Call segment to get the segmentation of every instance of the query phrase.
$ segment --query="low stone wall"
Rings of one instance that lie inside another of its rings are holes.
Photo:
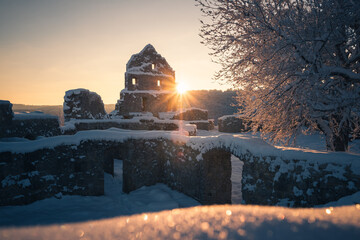
[[[311,207],[315,205],[319,205],[338,200],[342,197],[352,194],[360,190],[360,172],[354,172],[351,168],[352,163],[335,163],[318,161],[309,161],[302,159],[283,159],[279,157],[270,156],[256,157],[249,152],[238,157],[244,162],[242,180],[242,191],[244,203],[264,205],[277,205],[293,207]]]
[[[205,130],[209,131],[214,129],[214,122],[211,118],[211,120],[193,121],[189,121],[190,124],[194,124],[198,127],[196,128],[200,130]]]
[[[160,130],[171,131],[178,130],[179,127],[178,124],[171,122],[159,121],[143,119],[139,119],[138,121],[130,121],[125,119],[123,120],[119,120],[113,119],[115,120],[104,119],[106,120],[78,120],[66,123],[62,130],[63,134],[70,135],[74,134],[79,131],[94,130],[103,130],[108,129],[113,127],[115,128],[135,130]]]
[[[172,118],[172,119],[177,120],[193,121],[200,120],[207,120],[208,118],[208,111],[203,109],[195,108],[190,108],[188,109],[184,109],[184,110],[180,112],[175,114]]]
[[[9,138],[13,137],[26,138],[32,140],[39,136],[49,137],[56,136],[61,134],[60,129],[58,118],[47,118],[35,119],[37,118],[31,119],[13,119],[10,124],[0,126],[0,138]]]
[[[218,118],[218,131],[220,132],[237,133],[241,132],[245,132],[249,131],[249,121],[246,120],[236,115],[227,115],[229,116],[225,116]]]
[[[13,138],[11,137],[26,138],[32,140],[39,136],[43,136],[47,137],[56,136],[61,134],[60,130],[59,121],[57,116],[50,115],[37,111],[30,113],[26,113],[14,114],[12,110],[12,104],[8,101],[4,101],[0,100],[0,138]]]
[[[55,196],[60,198],[62,194],[79,195],[104,195],[104,172],[102,158],[98,156],[92,148],[86,144],[82,144],[78,146],[66,145],[68,146],[58,146],[53,149],[42,149],[32,152],[20,154],[5,152],[0,152],[0,205],[10,205],[27,204],[45,198]]]

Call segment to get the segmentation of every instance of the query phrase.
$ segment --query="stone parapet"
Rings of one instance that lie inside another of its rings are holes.
[[[229,115],[225,116],[218,118],[218,131],[220,132],[237,133],[242,132],[246,132],[250,130],[249,125],[250,122],[246,119],[240,116],[236,115]]]

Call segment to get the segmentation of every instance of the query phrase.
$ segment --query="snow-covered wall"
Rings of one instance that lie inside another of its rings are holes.
[[[243,116],[235,115],[226,115],[219,118],[218,119],[218,128],[219,132],[237,133],[250,131],[249,130],[249,124],[250,122],[242,117]]]
[[[11,121],[13,117],[12,105],[9,101],[1,100],[0,101],[0,125],[7,124],[11,123]]]
[[[103,102],[101,98],[97,93],[89,91],[88,89],[75,89],[66,91],[64,98],[63,108],[65,121],[68,121],[72,119],[100,119],[105,118],[106,114]]]
[[[196,129],[206,130],[210,130],[214,129],[214,121],[210,119],[211,120],[188,121],[163,119],[159,119],[155,117],[149,117],[140,115],[139,117],[134,117],[130,119],[113,118],[111,119],[101,119],[97,120],[93,119],[85,119],[73,120],[66,122],[61,128],[62,133],[68,135],[74,134],[79,131],[90,130],[103,130],[111,128],[116,128],[136,130],[161,130],[170,131],[177,130],[184,131],[184,130],[188,132],[190,136],[196,136]]]
[[[185,109],[182,109],[177,111],[172,118],[172,119],[176,119],[189,121],[200,120],[208,120],[208,111],[203,109],[197,108],[189,108]]]
[[[2,205],[9,204],[26,203],[29,199],[36,200],[61,192],[65,194],[90,194],[101,192],[101,179],[100,172],[111,172],[113,158],[124,159],[124,191],[128,192],[144,186],[161,182],[196,199],[203,204],[231,203],[231,169],[230,154],[237,156],[244,162],[242,186],[243,198],[246,204],[282,205],[297,206],[311,206],[330,202],[360,190],[360,156],[343,153],[329,153],[282,150],[274,148],[258,138],[247,135],[224,135],[204,137],[186,137],[175,132],[119,130],[115,129],[83,131],[71,136],[61,136],[20,143],[0,143],[0,189]],[[38,178],[52,174],[58,182],[53,186],[61,186],[54,191],[48,189],[51,183]],[[74,190],[75,185],[84,187],[83,192]],[[79,179],[75,176],[73,181],[69,176],[78,171]]]
[[[177,130],[179,127],[179,121],[161,120],[157,118],[153,117],[135,117],[131,119],[101,119],[97,120],[93,119],[86,119],[72,120],[64,123],[66,124],[60,128],[65,135],[74,134],[79,131],[90,130],[103,130],[111,128],[116,128],[136,130],[166,130],[168,131],[173,130]]]
[[[26,204],[49,197],[60,197],[64,194],[89,195],[100,195],[104,194],[104,171],[102,158],[96,155],[96,150],[92,149],[90,143],[86,144],[74,145],[60,145],[49,148],[44,147],[34,151],[23,153],[0,152],[0,205],[13,205]]]
[[[202,153],[185,144],[174,139],[159,138],[149,140],[133,139],[126,142],[127,146],[127,150],[123,162],[123,181],[123,192],[129,192],[135,190],[143,186],[153,185],[157,183],[165,183],[170,187],[196,199],[203,204],[222,204],[231,203],[231,172],[230,153],[218,148],[212,149],[203,155],[201,160],[197,159]]]
[[[35,139],[36,137],[43,136],[47,137],[60,135],[60,131],[59,120],[57,116],[45,114],[39,111],[29,113],[27,112],[14,114],[12,110],[12,104],[7,101],[0,101],[0,138],[11,138],[15,137],[22,138]]]

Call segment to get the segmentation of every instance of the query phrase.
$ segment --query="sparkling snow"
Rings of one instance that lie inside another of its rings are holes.
[[[360,233],[360,204],[346,207],[313,209],[293,209],[278,207],[268,207],[236,205],[219,205],[217,206],[205,206],[171,210],[154,213],[146,213],[130,216],[125,216],[107,219],[70,224],[59,224],[55,225],[0,229],[0,239],[7,239],[105,239],[225,239],[302,239],[313,240],[324,239],[328,240],[337,239],[359,239]]]

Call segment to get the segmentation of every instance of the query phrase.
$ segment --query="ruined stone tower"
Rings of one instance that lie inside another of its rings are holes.
[[[128,116],[133,112],[150,112],[157,117],[159,112],[176,111],[176,95],[175,72],[161,55],[157,53],[154,47],[150,44],[147,44],[142,51],[132,56],[126,65],[125,80],[125,88],[121,91],[120,96],[115,108],[119,115]]]

